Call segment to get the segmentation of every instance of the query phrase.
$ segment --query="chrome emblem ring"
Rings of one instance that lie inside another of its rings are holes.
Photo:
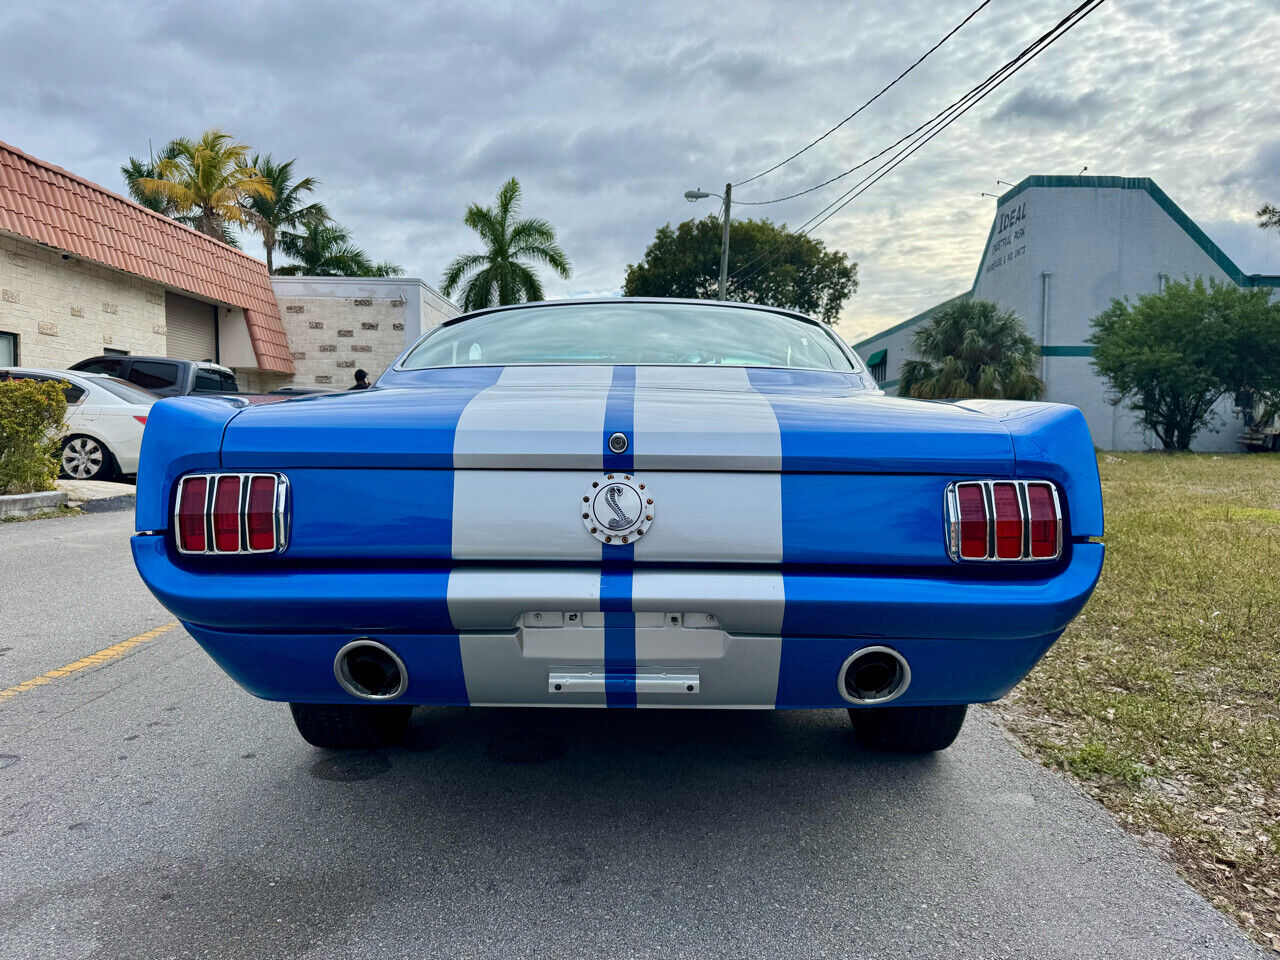
[[[646,483],[628,474],[612,473],[592,482],[582,498],[580,515],[588,533],[602,543],[609,545],[623,545],[635,542],[646,533],[653,520],[654,512],[654,498]]]

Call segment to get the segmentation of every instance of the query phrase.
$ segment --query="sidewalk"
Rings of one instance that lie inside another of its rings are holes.
[[[99,512],[133,509],[135,500],[135,488],[133,484],[103,481],[83,480],[57,480],[58,489],[67,493],[69,506],[78,508],[86,512]]]

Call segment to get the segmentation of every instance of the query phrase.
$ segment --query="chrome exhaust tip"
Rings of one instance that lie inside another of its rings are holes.
[[[335,677],[342,688],[352,695],[364,700],[375,701],[387,701],[394,700],[406,691],[408,683],[407,670],[403,662],[394,651],[384,644],[369,638],[358,638],[343,646],[335,657],[334,666]]]
[[[841,696],[850,703],[862,705],[882,704],[894,700],[906,691],[910,683],[911,673],[908,663],[897,651],[885,646],[870,646],[858,650],[849,657],[840,668],[837,685]]]

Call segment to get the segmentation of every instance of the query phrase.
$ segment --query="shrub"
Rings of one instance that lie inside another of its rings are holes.
[[[16,494],[51,490],[55,488],[67,402],[60,382],[22,379],[0,382],[0,494]]]

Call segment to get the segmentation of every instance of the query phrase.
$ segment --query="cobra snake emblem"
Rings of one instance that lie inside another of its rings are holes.
[[[605,493],[605,503],[615,514],[617,518],[609,520],[607,526],[611,529],[616,530],[625,528],[631,525],[633,521],[627,516],[618,503],[618,497],[623,492],[623,488],[617,485],[613,485]]]

